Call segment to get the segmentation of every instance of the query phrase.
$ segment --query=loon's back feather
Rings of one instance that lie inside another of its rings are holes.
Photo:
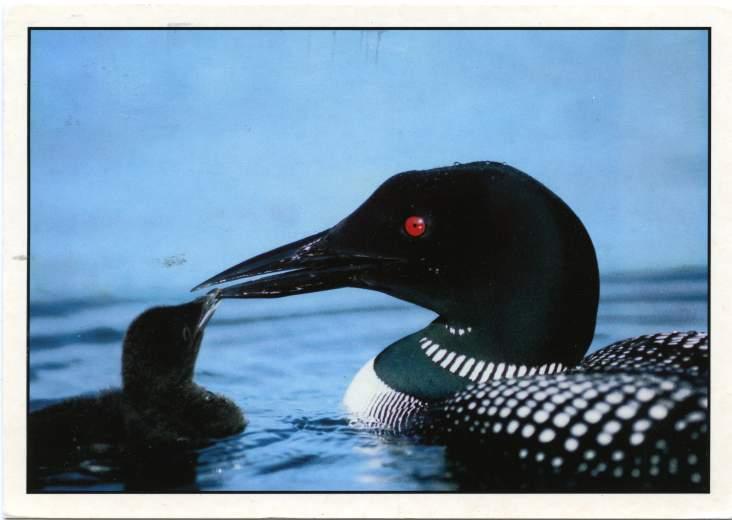
[[[661,374],[675,374],[707,377],[709,370],[709,347],[707,334],[691,331],[687,332],[660,333],[641,336],[616,342],[591,354],[582,360],[578,367],[585,371],[598,371],[602,372],[615,371],[651,372]]]
[[[703,490],[709,487],[708,446],[708,336],[702,333],[691,332],[643,336],[617,342],[594,353],[572,370],[559,374],[501,379],[468,386],[451,397],[431,404],[414,416],[403,432],[415,434],[431,442],[443,442],[464,454],[471,465],[484,467],[483,476],[492,479],[487,488],[510,489],[527,486],[531,489],[612,489],[614,483],[619,489],[676,490]]]

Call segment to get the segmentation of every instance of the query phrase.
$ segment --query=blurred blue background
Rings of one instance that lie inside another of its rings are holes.
[[[707,36],[705,31],[189,31],[32,31],[32,258],[31,289],[33,298],[99,295],[184,296],[191,286],[250,255],[331,226],[346,215],[393,173],[478,160],[501,160],[528,172],[559,194],[583,220],[595,243],[602,273],[706,264],[707,172]]]
[[[590,352],[615,340],[657,331],[707,329],[707,35],[705,31],[191,31],[31,31],[31,200],[30,405],[33,410],[67,397],[119,385],[122,338],[130,321],[147,307],[188,300],[192,286],[247,257],[334,225],[393,173],[479,160],[504,161],[534,176],[561,196],[583,220],[596,245],[601,271],[601,295],[596,332]],[[292,490],[464,490],[440,447],[388,441],[350,427],[339,402],[356,370],[392,342],[425,326],[435,314],[375,292],[342,289],[282,299],[225,301],[209,324],[196,368],[195,381],[238,402],[251,422],[244,433],[196,452],[189,477],[158,482],[162,489]],[[123,490],[132,487],[117,461],[99,457],[72,468],[49,468],[43,484],[46,490]]]

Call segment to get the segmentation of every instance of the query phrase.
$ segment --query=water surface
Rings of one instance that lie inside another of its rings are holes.
[[[350,427],[341,407],[341,397],[360,366],[392,342],[426,325],[435,314],[377,293],[347,289],[275,300],[224,301],[208,326],[196,370],[195,380],[208,388],[231,397],[245,412],[250,422],[243,434],[217,442],[174,461],[153,461],[132,475],[121,471],[116,460],[103,457],[83,461],[74,472],[50,472],[45,481],[45,490],[103,491],[146,490],[263,491],[352,491],[457,491],[466,489],[440,446],[422,446],[405,439],[386,439]],[[148,307],[180,301],[120,299],[31,300],[30,345],[30,406],[33,410],[67,397],[120,385],[121,340],[129,321]],[[590,351],[627,337],[661,331],[707,329],[707,274],[705,269],[682,269],[666,271],[610,274],[603,278],[597,329]]]

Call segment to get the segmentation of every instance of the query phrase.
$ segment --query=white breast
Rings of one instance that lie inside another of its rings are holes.
[[[425,403],[416,398],[395,390],[383,382],[374,371],[374,359],[372,358],[361,368],[352,381],[343,398],[343,404],[352,417],[352,424],[372,428],[380,428],[398,431],[405,427],[408,419],[424,407]]]

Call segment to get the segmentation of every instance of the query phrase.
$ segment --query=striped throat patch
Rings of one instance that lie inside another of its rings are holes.
[[[420,347],[424,354],[434,362],[450,372],[474,382],[483,383],[487,381],[505,378],[562,373],[569,368],[561,363],[548,363],[540,365],[529,365],[500,362],[490,362],[461,354],[451,351],[423,336],[419,341]]]

